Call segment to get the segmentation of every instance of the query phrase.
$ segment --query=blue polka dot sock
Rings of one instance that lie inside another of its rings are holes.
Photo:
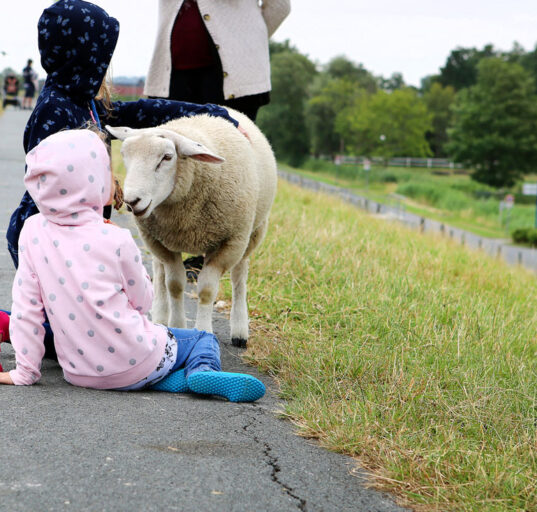
[[[188,392],[189,390],[185,376],[184,368],[173,372],[160,381],[149,388],[153,390],[169,392],[176,393]]]
[[[265,386],[261,381],[251,375],[235,373],[221,372],[212,371],[208,372],[201,371],[190,374],[187,380],[187,384],[191,392],[202,394],[222,396],[233,402],[252,402],[262,397],[265,393]]]

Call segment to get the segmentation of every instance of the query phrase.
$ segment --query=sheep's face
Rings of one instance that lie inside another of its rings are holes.
[[[175,183],[177,159],[177,153],[174,143],[165,137],[157,136],[140,135],[126,139],[123,144],[121,150],[126,170],[126,175],[123,189],[124,201],[136,216],[142,218],[148,218],[156,207],[164,201],[173,191]]]
[[[213,153],[206,147],[199,143],[170,130],[159,128],[151,128],[138,130],[125,127],[105,127],[115,137],[124,141],[121,150],[126,169],[126,175],[123,190],[123,200],[137,217],[144,219],[149,217],[156,207],[168,198],[175,188],[189,189],[192,181],[192,176],[185,172],[177,173],[177,159],[190,158],[206,163],[217,164],[224,162],[223,158]]]

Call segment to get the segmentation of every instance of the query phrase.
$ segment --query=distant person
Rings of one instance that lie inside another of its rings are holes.
[[[153,323],[145,316],[152,306],[153,288],[142,261],[142,256],[129,230],[104,221],[102,215],[104,206],[114,201],[114,181],[108,149],[100,136],[90,130],[64,130],[47,137],[27,155],[25,185],[41,212],[26,221],[21,233],[20,260],[13,287],[13,314],[9,332],[5,332],[7,312],[0,312],[1,337],[9,333],[16,358],[16,369],[0,373],[0,384],[31,385],[39,381],[45,346],[45,310],[48,315],[64,377],[72,385],[89,388],[125,390],[152,389],[157,385],[159,390],[222,396],[233,402],[253,402],[265,394],[264,384],[251,375],[221,372],[219,342],[213,334],[193,329],[176,329]]]
[[[217,103],[241,111],[254,121],[259,108],[270,101],[269,92],[271,88],[268,40],[290,12],[290,0],[264,0],[261,7],[257,0],[236,0],[230,3],[217,0],[159,0],[157,38],[145,85],[144,93],[149,96],[201,103]]]
[[[61,130],[78,128],[88,124],[101,128],[101,122],[113,125],[126,125],[139,128],[156,126],[175,118],[201,113],[222,117],[235,125],[240,130],[238,122],[230,117],[226,109],[215,105],[199,105],[175,101],[142,99],[135,102],[111,102],[105,77],[119,34],[119,22],[98,6],[82,0],[59,0],[44,10],[38,22],[38,40],[42,66],[48,74],[46,81],[24,131],[24,148],[27,154],[46,137]],[[18,243],[19,235],[26,220],[39,211],[32,198],[27,191],[11,217],[7,232],[8,249],[15,265],[18,266]],[[46,342],[47,357],[55,358],[54,343]],[[110,218],[111,210],[109,206],[105,208],[105,216]]]
[[[37,89],[37,80],[38,76],[36,72],[32,68],[33,61],[28,58],[27,65],[23,70],[22,75],[23,78],[24,96],[22,103],[22,108],[31,110],[34,96]]]
[[[162,98],[199,103],[214,103],[227,106],[243,113],[255,122],[259,108],[270,102],[270,64],[268,40],[290,12],[290,0],[264,0],[261,7],[257,0],[235,0],[231,2],[216,0],[159,0],[157,37],[143,93],[154,98]],[[203,264],[203,255],[184,260],[189,278],[195,279]]]
[[[19,89],[19,80],[14,74],[10,73],[5,76],[3,89],[4,95],[2,104],[2,108],[4,108],[8,105],[12,105],[16,107],[21,107],[18,95]]]

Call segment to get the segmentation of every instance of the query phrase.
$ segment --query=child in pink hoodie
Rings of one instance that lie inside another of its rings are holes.
[[[101,389],[119,389],[130,390],[148,388],[169,391],[187,391],[224,396],[232,401],[252,401],[264,395],[265,387],[260,381],[249,375],[221,372],[218,340],[211,334],[193,329],[171,329],[151,322],[146,315],[152,304],[153,293],[152,284],[142,263],[141,254],[129,231],[103,221],[102,208],[113,201],[114,185],[107,148],[98,135],[90,130],[66,130],[47,137],[27,155],[25,185],[41,212],[26,220],[20,237],[19,254],[20,261],[13,285],[13,304],[8,333],[16,355],[16,369],[0,373],[0,384],[30,385],[38,381],[44,351],[45,311],[48,317],[58,358],[66,380],[73,385]],[[0,313],[0,326],[7,324],[5,313]]]

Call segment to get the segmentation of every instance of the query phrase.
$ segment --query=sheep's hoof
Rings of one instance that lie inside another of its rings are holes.
[[[247,340],[242,338],[237,338],[233,337],[231,341],[232,341],[232,345],[238,347],[242,348],[246,348],[247,344]]]

